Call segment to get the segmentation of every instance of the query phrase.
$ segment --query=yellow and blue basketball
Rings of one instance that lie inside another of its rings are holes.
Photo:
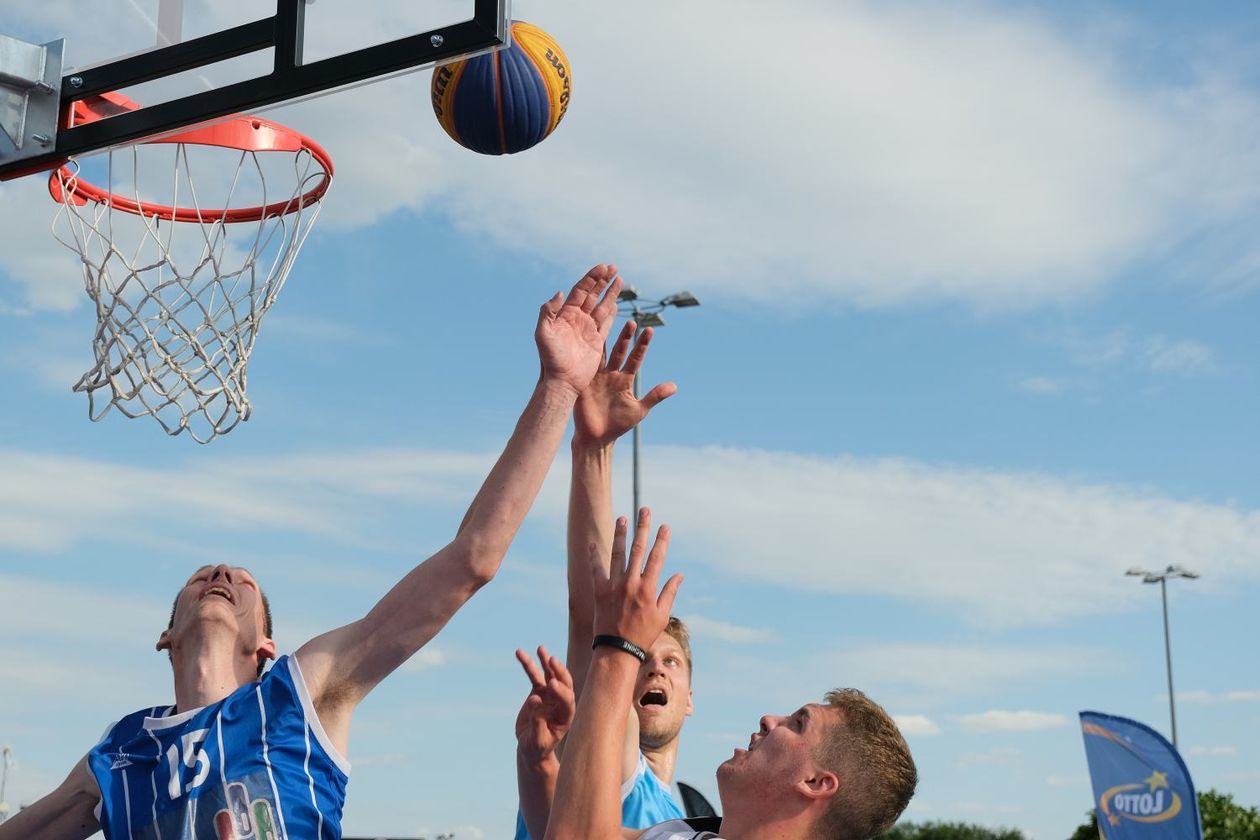
[[[431,87],[432,107],[444,130],[459,144],[476,152],[490,155],[511,154],[530,148],[543,140],[558,126],[570,101],[571,77],[567,57],[551,36],[540,28],[521,21],[513,21],[511,46],[488,54],[440,66],[434,72]]]

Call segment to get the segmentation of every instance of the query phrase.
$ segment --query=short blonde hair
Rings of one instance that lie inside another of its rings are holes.
[[[816,836],[830,840],[867,840],[883,833],[894,824],[909,802],[917,784],[917,771],[907,743],[894,722],[884,709],[858,690],[847,688],[829,691],[824,698],[827,705],[839,713],[839,721],[830,727],[814,758],[825,768],[840,777],[840,789],[816,826]]]
[[[693,662],[690,641],[689,630],[683,620],[671,615],[663,632],[675,640],[682,649],[687,666],[689,681],[693,674]]]

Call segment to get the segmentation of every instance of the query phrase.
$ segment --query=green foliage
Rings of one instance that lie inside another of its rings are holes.
[[[927,822],[925,823],[909,823],[899,824],[890,831],[881,836],[878,840],[1026,840],[1026,836],[1018,830],[1005,828],[993,829],[987,827],[957,822]]]
[[[1068,840],[1099,840],[1096,811],[1092,810],[1086,813],[1087,818],[1087,822],[1078,827]]]
[[[1211,790],[1199,794],[1198,798],[1203,829],[1204,840],[1260,840],[1260,811],[1253,807],[1249,808],[1235,803],[1232,796]]]
[[[1204,840],[1260,840],[1260,810],[1235,803],[1231,795],[1212,790],[1198,793],[1198,799]],[[1068,840],[1098,840],[1096,813],[1091,811],[1087,822],[1077,828]]]

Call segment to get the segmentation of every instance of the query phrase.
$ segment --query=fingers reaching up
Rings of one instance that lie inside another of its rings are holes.
[[[611,561],[606,572],[598,551],[591,551],[591,571],[596,604],[594,628],[597,635],[614,635],[627,640],[644,649],[648,648],[667,625],[672,607],[682,580],[682,574],[673,574],[658,591],[658,584],[668,550],[670,535],[669,526],[661,525],[650,545],[651,513],[644,507],[639,514],[627,555],[628,523],[624,517],[617,520],[614,533]]]
[[[516,656],[531,684],[531,689],[518,713],[515,728],[519,749],[533,760],[541,760],[553,754],[570,726],[576,711],[576,702],[571,674],[559,659],[549,654],[544,646],[539,646],[537,663],[523,650],[516,650]]]
[[[606,361],[583,392],[575,409],[575,441],[580,444],[607,446],[641,422],[656,405],[678,391],[673,382],[660,383],[640,399],[635,393],[634,384],[653,336],[653,330],[647,327],[635,336],[636,328],[634,321],[627,321],[615,339]]]
[[[614,265],[600,264],[589,270],[572,288],[566,298],[559,293],[541,307],[535,335],[540,355],[543,378],[568,386],[580,394],[598,371],[604,352],[604,345],[616,315],[617,298],[623,284]]]

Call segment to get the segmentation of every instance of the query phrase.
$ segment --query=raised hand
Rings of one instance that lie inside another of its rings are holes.
[[[515,725],[518,749],[529,761],[540,762],[552,755],[567,732],[575,714],[576,706],[572,677],[562,662],[549,654],[542,645],[537,650],[539,664],[534,663],[528,653],[518,649],[515,654],[531,683],[531,690],[518,713]]]
[[[677,388],[671,381],[657,385],[640,399],[635,399],[633,383],[646,355],[653,333],[651,328],[644,329],[635,341],[635,322],[627,321],[614,343],[606,362],[597,372],[578,400],[574,414],[575,429],[574,439],[577,444],[608,445],[643,420],[656,405],[676,392]]]
[[[578,395],[585,389],[599,368],[606,340],[615,319],[617,300],[622,284],[615,265],[600,264],[589,270],[571,290],[566,299],[559,293],[541,307],[535,337],[539,351],[543,378],[569,385]]]
[[[682,574],[673,574],[657,594],[657,586],[668,548],[670,533],[668,526],[661,525],[649,553],[647,546],[651,522],[651,512],[647,507],[640,509],[628,558],[626,552],[627,522],[624,516],[618,519],[615,526],[610,568],[606,571],[598,551],[592,546],[590,562],[595,601],[594,634],[599,635],[613,635],[629,641],[646,651],[666,627],[672,606],[682,579]]]

